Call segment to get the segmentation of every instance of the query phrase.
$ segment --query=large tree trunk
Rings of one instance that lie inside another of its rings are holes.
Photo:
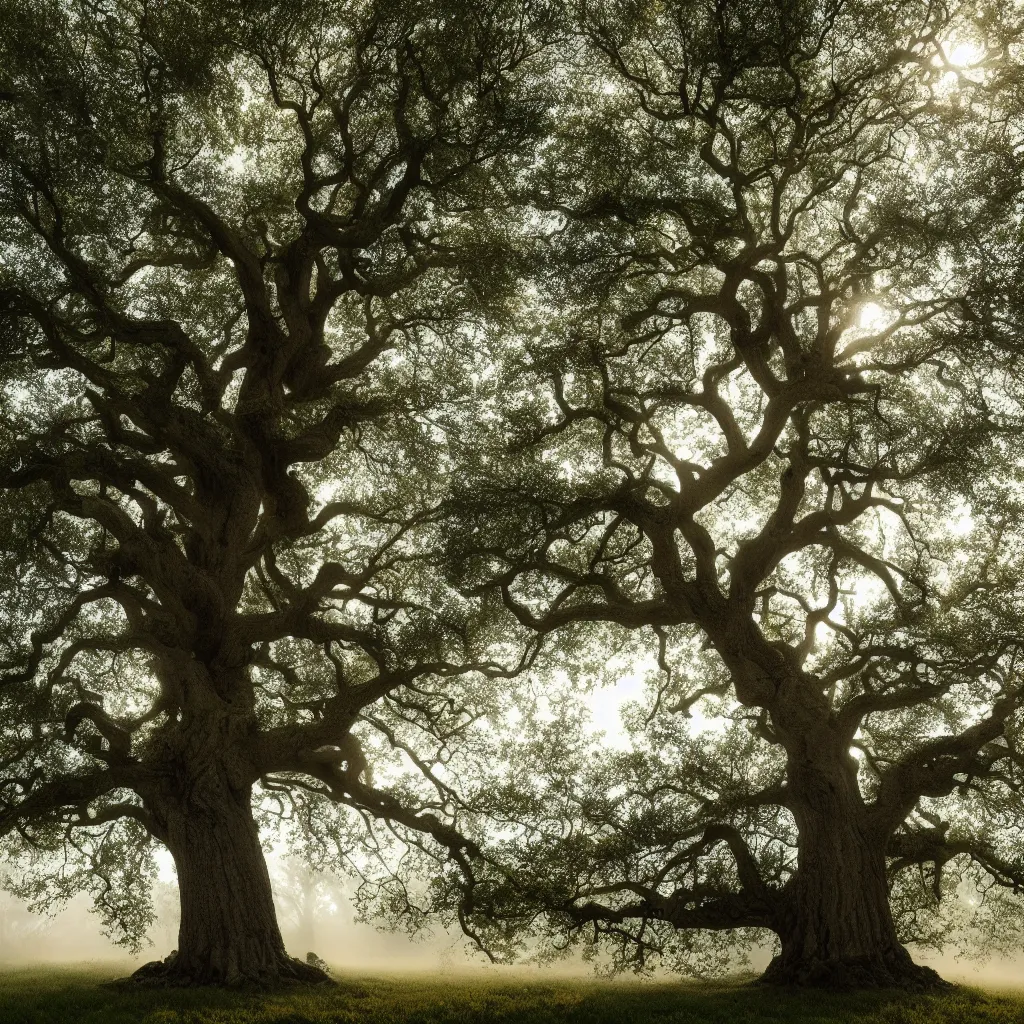
[[[777,929],[783,946],[763,976],[764,982],[837,988],[874,987],[928,988],[943,984],[934,970],[916,965],[897,937],[890,907],[885,858],[886,836],[873,825],[857,787],[856,766],[845,750],[829,749],[825,735],[820,743],[806,746],[800,764],[790,757],[789,787],[790,801],[798,829],[798,868],[787,887]]]
[[[181,906],[178,949],[165,960],[147,964],[133,975],[137,981],[168,985],[272,985],[283,982],[323,982],[329,980],[322,970],[287,956],[278,926],[268,871],[251,810],[249,793],[234,791],[221,779],[218,785],[207,788],[201,800],[195,797],[165,813],[167,844],[176,864]]]

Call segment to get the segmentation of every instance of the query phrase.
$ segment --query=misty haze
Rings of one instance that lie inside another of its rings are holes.
[[[0,1021],[255,1022],[733,1020],[987,1022],[1024,1014],[1024,648],[1024,0],[0,0]]]

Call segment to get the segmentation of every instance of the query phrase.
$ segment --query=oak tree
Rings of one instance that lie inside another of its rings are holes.
[[[87,885],[114,933],[132,939],[146,927],[154,842],[173,855],[182,904],[178,951],[138,973],[161,983],[259,983],[324,976],[284,953],[256,819],[272,797],[343,805],[466,868],[473,852],[431,776],[429,755],[405,757],[422,770],[427,790],[393,785],[365,749],[371,711],[386,743],[409,747],[400,723],[457,732],[478,681],[516,671],[516,654],[499,664],[478,638],[471,611],[433,572],[437,510],[449,471],[436,411],[464,395],[461,350],[473,312],[503,301],[503,183],[531,153],[544,94],[534,65],[549,30],[530,4],[363,0],[333,3],[11,0],[0,6],[0,343],[0,518],[3,534],[0,645],[0,826],[8,855],[57,866],[40,884],[59,895]]]
[[[674,950],[679,964],[714,963],[741,928],[774,931],[781,945],[765,979],[785,983],[930,985],[935,973],[915,965],[900,938],[935,939],[937,902],[958,877],[1014,894],[1024,883],[1019,843],[1021,770],[1021,453],[1019,21],[1014,11],[970,4],[904,3],[596,0],[572,5],[574,44],[564,59],[576,88],[559,103],[558,127],[527,189],[545,236],[518,333],[498,346],[505,370],[460,499],[464,525],[451,531],[453,573],[467,593],[492,594],[519,623],[568,644],[613,644],[647,635],[656,667],[648,699],[631,710],[627,750],[594,749],[568,725],[544,723],[484,810],[502,825],[494,914],[564,944],[587,932],[636,964]]]

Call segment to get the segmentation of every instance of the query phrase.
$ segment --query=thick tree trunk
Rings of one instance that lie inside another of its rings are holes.
[[[181,905],[178,949],[165,960],[144,965],[134,976],[137,981],[170,985],[272,985],[283,982],[317,983],[329,980],[322,970],[287,956],[278,926],[269,877],[247,793],[232,792],[226,785],[218,785],[201,800],[193,800],[166,815],[167,844],[176,864]]]
[[[891,912],[885,860],[886,836],[873,828],[856,784],[856,767],[844,750],[831,757],[820,745],[813,761],[794,766],[791,757],[789,782],[792,807],[799,832],[797,872],[787,886],[778,927],[782,948],[763,975],[764,982],[837,988],[883,987],[926,988],[943,984],[934,970],[916,965],[898,939]]]

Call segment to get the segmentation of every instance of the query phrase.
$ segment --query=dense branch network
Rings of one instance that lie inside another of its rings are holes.
[[[0,484],[5,536],[0,704],[5,708],[0,831],[36,843],[53,828],[88,831],[125,818],[175,849],[176,807],[206,785],[244,795],[261,779],[270,791],[314,785],[321,800],[346,804],[426,837],[464,863],[474,847],[451,820],[370,784],[366,739],[411,712],[420,735],[478,713],[465,678],[508,679],[532,658],[532,640],[491,654],[469,608],[431,573],[447,458],[430,416],[459,393],[462,327],[505,288],[495,251],[502,181],[526,150],[542,96],[523,92],[547,29],[522,5],[437,8],[428,15],[405,4],[330,5],[305,12],[291,5],[133,6],[48,4],[18,19],[5,46],[0,121],[0,309],[4,384],[9,400],[0,425]]]
[[[657,671],[647,712],[632,719],[633,753],[566,762],[588,781],[533,794],[521,821],[522,877],[507,890],[509,916],[545,906],[567,936],[591,924],[643,964],[650,951],[689,941],[651,923],[682,929],[771,928],[783,938],[778,980],[839,979],[843,965],[880,983],[918,981],[881,911],[861,936],[843,935],[845,918],[872,919],[831,888],[887,891],[885,856],[894,873],[959,857],[1015,888],[1024,872],[1009,843],[946,798],[968,790],[1017,807],[1020,791],[1019,502],[1012,484],[1020,427],[1019,346],[1005,326],[1012,289],[992,271],[1015,248],[1004,228],[1018,208],[1010,153],[1021,127],[1006,87],[1020,28],[1005,21],[979,42],[970,69],[950,63],[949,39],[978,28],[969,10],[912,5],[884,15],[871,5],[823,4],[798,12],[752,4],[674,4],[655,12],[612,1],[580,9],[581,95],[561,113],[567,129],[534,181],[534,196],[560,224],[545,253],[535,323],[501,383],[513,439],[498,435],[461,500],[470,528],[452,532],[453,566],[466,592],[496,594],[513,620],[543,635],[578,637],[588,623],[655,635]],[[933,829],[957,828],[959,846],[924,840],[913,819],[938,814]],[[718,715],[730,740],[709,744],[683,724],[697,710],[697,733]],[[517,467],[506,483],[492,466]]]

